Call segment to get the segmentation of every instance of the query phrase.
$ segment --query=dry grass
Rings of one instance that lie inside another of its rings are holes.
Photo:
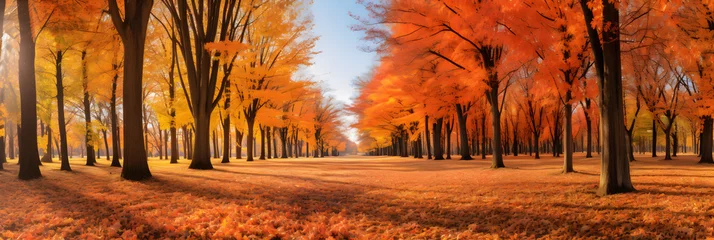
[[[42,179],[26,182],[16,180],[17,166],[12,160],[0,174],[0,238],[151,238],[346,239],[399,239],[556,238],[566,239],[589,238],[710,238],[714,231],[714,165],[697,165],[695,156],[681,156],[673,161],[664,161],[642,156],[632,166],[633,181],[639,192],[598,198],[594,193],[599,177],[599,159],[584,159],[580,154],[575,159],[576,174],[560,174],[562,160],[549,157],[536,161],[528,157],[505,157],[506,169],[491,170],[487,160],[461,161],[430,161],[421,159],[381,157],[377,158],[353,157],[314,159],[290,159],[222,164],[215,162],[216,171],[188,170],[188,161],[173,165],[157,160],[149,161],[155,179],[138,183],[119,179],[120,169],[107,167],[110,163],[100,159],[100,167],[85,167],[80,159],[72,161],[74,172],[60,172],[58,163],[44,165]]]

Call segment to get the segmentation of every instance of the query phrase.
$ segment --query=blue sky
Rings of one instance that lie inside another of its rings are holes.
[[[316,50],[322,52],[313,58],[313,65],[308,68],[309,73],[313,75],[315,80],[326,84],[331,89],[328,93],[340,101],[349,104],[356,93],[352,86],[352,80],[370,70],[376,59],[375,54],[362,51],[358,48],[364,45],[361,39],[364,34],[350,30],[350,26],[358,22],[349,16],[349,12],[362,16],[366,16],[366,10],[354,0],[315,0],[311,8],[314,16],[314,34],[321,37],[316,44]],[[356,133],[353,129],[349,135],[354,140]],[[352,121],[353,117],[349,117],[345,120]]]

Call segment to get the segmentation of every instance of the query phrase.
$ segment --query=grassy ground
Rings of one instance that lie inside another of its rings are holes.
[[[43,179],[25,182],[17,180],[18,165],[12,159],[0,174],[0,238],[190,238],[325,239],[380,239],[405,238],[409,239],[552,238],[570,239],[585,238],[712,238],[714,231],[714,165],[698,165],[695,156],[680,156],[669,162],[640,155],[632,165],[632,179],[638,192],[605,197],[594,195],[599,177],[599,160],[576,155],[574,163],[577,174],[560,174],[562,160],[551,157],[535,160],[527,156],[505,157],[506,169],[491,170],[489,160],[460,161],[454,160],[439,161],[389,157],[349,157],[314,159],[286,159],[224,164],[214,161],[215,170],[207,171],[189,170],[187,159],[173,165],[153,158],[150,162],[154,180],[134,182],[119,179],[120,169],[108,167],[109,161],[101,160],[98,167],[86,167],[81,159],[72,160],[74,172],[60,172],[58,162],[42,166]]]

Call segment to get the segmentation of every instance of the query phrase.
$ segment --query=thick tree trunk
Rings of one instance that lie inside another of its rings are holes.
[[[451,159],[451,135],[453,128],[453,120],[447,122],[446,125],[445,137],[446,153],[446,159]]]
[[[288,150],[287,143],[287,127],[284,127],[279,130],[279,134],[281,142],[281,158],[288,158],[287,148]]]
[[[276,159],[278,158],[277,147],[278,149],[277,138],[275,135],[275,131],[278,131],[278,128],[273,126],[271,134],[273,139],[272,142],[273,149],[272,154],[273,152],[273,158]]]
[[[671,124],[669,128],[668,126],[663,132],[664,132],[665,142],[665,156],[664,160],[672,160],[671,155],[671,141],[670,137],[671,129]]]
[[[425,125],[424,123],[425,129],[426,142],[427,150],[427,159],[432,159],[432,151],[430,135],[429,128],[429,117],[427,116],[425,116]]]
[[[443,153],[443,149],[441,145],[442,140],[441,139],[442,134],[441,133],[443,122],[443,118],[439,118],[435,121],[437,122],[433,124],[432,130],[433,136],[434,159],[435,160],[444,160]]]
[[[247,147],[246,151],[247,155],[247,161],[254,161],[254,160],[253,156],[255,152],[254,149],[254,128],[255,118],[252,118],[248,117],[247,119],[246,117],[247,123]]]
[[[711,116],[703,116],[703,129],[702,134],[700,138],[700,149],[699,147],[701,157],[699,163],[703,163],[714,164],[714,159],[712,156],[712,141],[714,126],[714,121]]]
[[[540,154],[541,150],[539,145],[540,143],[539,139],[540,135],[538,132],[534,132],[533,137],[532,143],[534,147],[533,147],[535,154],[535,159],[540,159]]]
[[[210,117],[207,111],[198,105],[200,109],[195,109],[194,115],[195,131],[195,139],[191,139],[191,135],[189,137],[191,144],[188,146],[193,146],[192,152],[192,160],[189,168],[194,169],[206,170],[213,169],[213,166],[211,162],[211,151],[210,140],[211,142],[210,133],[211,133],[210,126]]]
[[[266,135],[267,155],[266,153],[268,159],[271,159],[272,153],[272,146],[271,142],[272,134],[272,127],[266,127],[265,133]]]
[[[602,149],[601,158],[601,173],[598,194],[603,195],[634,191],[635,190],[631,183],[629,162],[627,158],[625,134],[623,103],[621,64],[619,29],[619,11],[613,2],[603,0],[603,21],[609,24],[614,29],[602,32],[602,45],[597,30],[593,28],[591,24],[594,18],[592,11],[588,6],[588,1],[580,0],[584,14],[597,70],[600,100],[600,132]]]
[[[565,120],[564,126],[563,141],[565,151],[564,156],[564,160],[563,173],[567,173],[574,172],[573,165],[573,151],[574,143],[573,145],[572,126],[572,105],[569,103],[571,94],[569,90],[566,94],[566,104],[564,104],[564,112],[565,116],[564,120]]]
[[[123,7],[128,10],[124,12],[124,16],[130,16],[123,20],[118,6],[115,0],[109,0],[109,11],[116,29],[121,37],[124,44],[124,75],[123,90],[124,106],[123,110],[124,118],[124,165],[121,176],[126,179],[131,180],[143,180],[151,177],[148,165],[143,136],[142,119],[143,98],[142,94],[142,80],[146,32],[151,8],[153,4],[153,0],[140,0],[129,2]]]
[[[481,128],[481,157],[482,159],[486,159],[487,152],[487,148],[486,129],[486,118],[485,114],[482,115]]]
[[[22,128],[18,135],[20,148],[19,165],[19,179],[26,180],[40,178],[41,174],[38,163],[39,159],[36,128],[30,126],[35,126],[37,122],[37,109],[36,105],[37,101],[36,91],[35,68],[35,45],[31,25],[29,5],[29,1],[17,1],[17,6],[20,34],[19,73],[19,81],[21,120],[21,124],[28,127]]]
[[[492,146],[493,150],[492,163],[491,168],[504,168],[505,166],[503,162],[502,154],[501,139],[501,130],[500,113],[498,101],[499,90],[498,87],[498,79],[496,73],[492,73],[491,80],[491,87],[488,92],[489,102],[491,106],[492,124],[493,130],[492,135],[493,133]]]
[[[261,144],[259,160],[266,160],[266,146],[265,129],[266,128],[261,125],[259,125],[260,133],[260,140]]]

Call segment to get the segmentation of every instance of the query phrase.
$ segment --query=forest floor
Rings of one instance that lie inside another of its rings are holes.
[[[31,181],[18,181],[16,160],[11,160],[0,174],[0,239],[31,238],[167,238],[330,239],[445,239],[550,238],[567,239],[590,238],[635,238],[696,239],[712,237],[714,232],[714,165],[699,165],[695,156],[681,156],[670,162],[642,155],[632,165],[632,180],[638,192],[601,197],[595,194],[599,178],[599,158],[587,159],[577,153],[574,163],[577,173],[561,174],[562,159],[547,156],[537,161],[528,156],[506,156],[506,169],[490,170],[490,159],[469,161],[447,160],[443,161],[390,157],[334,157],[319,159],[287,159],[247,162],[238,159],[227,165],[214,161],[215,171],[189,170],[187,159],[173,165],[163,160],[151,159],[150,164],[154,179],[135,183],[119,179],[120,169],[109,167],[109,162],[102,159],[96,167],[84,166],[81,159],[71,160],[73,172],[59,172],[59,162],[41,166],[43,178]]]

